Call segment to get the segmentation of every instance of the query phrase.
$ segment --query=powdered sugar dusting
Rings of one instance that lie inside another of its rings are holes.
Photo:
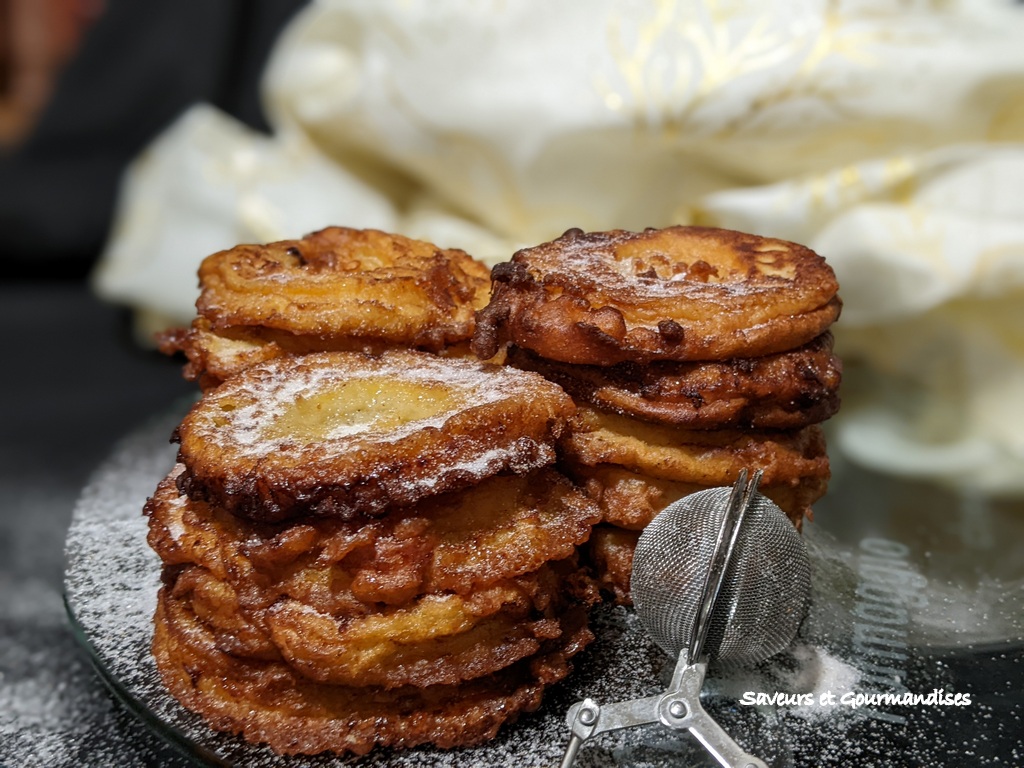
[[[820,702],[822,694],[831,693],[838,697],[855,690],[861,679],[861,673],[853,665],[823,648],[805,643],[798,643],[790,651],[796,663],[792,670],[783,670],[779,675],[780,682],[791,690],[810,694],[815,702]],[[815,710],[811,707],[805,707],[801,710],[809,713]]]
[[[411,488],[429,490],[439,485],[444,485],[446,480],[451,477],[474,479],[484,479],[507,467],[515,471],[526,471],[547,465],[554,461],[555,455],[552,448],[524,438],[514,442],[510,446],[490,448],[469,460],[448,464],[443,475],[423,477],[406,481]],[[524,456],[531,457],[524,460]]]
[[[636,233],[632,240],[619,238],[601,242],[592,236],[576,239],[562,238],[558,242],[557,270],[594,287],[595,291],[622,295],[623,300],[635,301],[672,299],[691,300],[713,304],[755,294],[793,292],[797,287],[792,279],[772,278],[763,272],[755,282],[740,263],[731,263],[734,258],[728,247],[715,244],[703,245],[681,241],[673,244],[663,240],[661,233]],[[709,260],[715,264],[709,271],[689,271],[695,263]],[[539,268],[544,269],[543,259],[552,257],[544,255]]]
[[[168,500],[167,503],[173,510],[174,514],[168,515],[164,518],[167,531],[175,542],[180,542],[187,531],[181,516],[187,508],[188,498],[183,495]],[[179,474],[182,468],[179,464],[177,470]]]
[[[373,379],[402,381],[425,386],[437,386],[451,392],[459,409],[485,405],[528,391],[537,384],[537,379],[513,368],[491,366],[466,359],[442,358],[424,353],[396,351],[377,357],[364,356],[357,353],[327,353],[306,356],[297,368],[286,358],[275,359],[229,381],[209,396],[213,404],[228,400],[232,407],[223,420],[202,419],[195,423],[197,437],[229,443],[240,455],[252,456],[297,450],[302,447],[288,435],[270,436],[267,429],[299,401],[351,382]],[[454,406],[430,417],[414,419],[374,434],[374,440],[397,441],[421,429],[440,428],[455,411]],[[371,431],[372,421],[362,423],[336,425],[321,435],[324,443],[342,443],[347,439]]]

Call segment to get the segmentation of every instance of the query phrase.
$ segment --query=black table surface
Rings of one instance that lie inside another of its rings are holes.
[[[0,285],[0,311],[5,332],[0,452],[0,764],[6,768],[85,766],[185,766],[184,762],[119,706],[94,673],[88,656],[73,636],[62,601],[65,538],[77,496],[90,475],[120,437],[195,388],[181,378],[180,364],[134,342],[126,310],[101,303],[82,281],[34,282],[17,281]]]

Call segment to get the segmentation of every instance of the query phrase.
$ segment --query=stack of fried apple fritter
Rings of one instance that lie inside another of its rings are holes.
[[[332,227],[299,240],[232,248],[203,261],[196,318],[189,329],[166,335],[162,348],[187,356],[186,376],[199,382],[204,394],[178,427],[178,463],[148,502],[149,541],[164,563],[152,648],[169,692],[216,727],[285,753],[364,753],[378,746],[475,745],[492,737],[503,724],[538,706],[544,688],[568,674],[572,657],[591,641],[586,614],[601,588],[628,604],[631,562],[639,531],[668,503],[703,488],[731,485],[744,467],[763,470],[762,489],[798,527],[826,488],[830,469],[819,424],[837,410],[840,373],[829,329],[841,309],[834,274],[818,255],[792,243],[722,230],[695,228],[567,234],[489,270],[466,254],[383,232]]]
[[[400,347],[399,332],[368,352],[348,348],[381,337],[388,301],[402,303],[392,284],[383,279],[374,300],[373,251],[349,245],[310,267],[306,240],[212,257],[219,278],[202,282],[204,314],[189,334],[191,374],[204,380],[204,393],[177,428],[178,463],[147,503],[150,543],[164,563],[152,650],[169,692],[215,727],[286,754],[329,751],[361,754],[379,746],[407,747],[427,743],[445,747],[479,744],[520,713],[538,708],[543,689],[569,673],[570,659],[591,641],[586,608],[597,599],[597,588],[577,563],[577,551],[601,515],[594,501],[553,467],[556,445],[576,407],[561,388],[532,372]],[[301,330],[310,299],[309,272],[330,285],[347,262],[363,293],[342,299],[377,315],[360,323],[329,322],[326,295],[313,302],[326,319]],[[266,297],[234,302],[249,307],[228,326],[215,327],[225,281],[255,272],[270,286],[276,283],[275,311],[258,311]],[[418,304],[421,316],[463,314],[478,298],[454,302],[449,291],[416,291],[415,286],[449,284],[438,269],[419,280],[410,266],[408,304]],[[229,337],[243,337],[251,356],[217,355]],[[407,347],[426,338],[410,321]],[[312,352],[319,338],[332,350]]]
[[[603,587],[621,603],[630,603],[629,584],[633,553],[639,533],[664,506],[688,494],[709,487],[731,485],[743,467],[763,469],[761,491],[778,504],[798,528],[826,489],[830,470],[820,423],[837,411],[841,371],[828,329],[841,309],[834,273],[819,255],[797,244],[725,230],[694,227],[674,227],[658,230],[587,233],[573,229],[552,242],[524,250],[492,271],[492,299],[479,316],[472,350],[486,358],[506,347],[509,364],[540,373],[563,387],[580,406],[561,445],[563,468],[586,487],[603,512],[587,548]]]

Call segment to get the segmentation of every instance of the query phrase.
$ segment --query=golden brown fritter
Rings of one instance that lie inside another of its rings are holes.
[[[715,486],[661,479],[633,472],[612,464],[604,464],[593,467],[579,466],[573,468],[574,475],[600,507],[603,521],[625,529],[642,530],[666,506],[686,496]],[[812,505],[827,491],[828,477],[812,476],[787,480],[773,484],[762,483],[757,490],[778,505],[798,530],[802,528],[803,519],[812,517]]]
[[[821,257],[805,247],[792,243],[728,230],[681,226],[635,232],[620,230],[587,234],[574,228],[550,243],[518,251],[511,260],[492,269],[492,300],[478,316],[472,349],[483,358],[491,357],[508,341],[552,361],[605,366],[627,361],[646,363],[658,360],[691,361],[757,357],[799,347],[826,331],[841,309],[834,273]]]
[[[797,430],[692,430],[655,424],[581,406],[572,420],[572,428],[560,444],[567,463],[591,466],[614,464],[630,471],[656,478],[711,487],[732,485],[741,469],[754,467],[764,471],[762,482],[767,486],[788,484],[794,485],[813,479],[828,479],[830,472],[823,433],[817,424]]]
[[[207,389],[253,363],[286,354],[346,350],[376,351],[397,346],[436,352],[469,340],[475,327],[475,312],[487,302],[490,285],[488,268],[461,250],[444,250],[425,242],[374,230],[329,227],[303,238],[260,245],[243,245],[208,256],[199,268],[200,293],[197,317],[189,331],[165,335],[162,348],[167,352],[183,351],[189,360],[184,373]]]
[[[306,513],[343,517],[380,514],[391,505],[408,505],[433,494],[464,488],[500,472],[526,472],[554,461],[554,445],[575,405],[561,388],[538,375],[513,368],[394,349],[379,356],[342,352],[278,358],[250,367],[204,395],[178,427],[179,461],[186,466],[178,486],[193,498],[207,500],[233,513],[268,522]]]
[[[256,327],[232,327],[214,331],[206,318],[198,317],[193,322],[191,328],[184,332],[176,331],[163,335],[160,349],[167,354],[183,351],[188,359],[183,372],[186,379],[198,381],[202,390],[206,390],[218,385],[231,376],[253,365],[286,355],[298,355],[329,351],[345,351],[380,353],[393,345],[346,337],[324,338]]]
[[[465,595],[442,593],[425,595],[400,606],[379,606],[370,612],[330,615],[288,597],[265,606],[246,605],[232,586],[198,565],[171,569],[166,578],[174,598],[184,600],[214,638],[219,649],[234,656],[285,662],[301,676],[322,683],[389,688],[457,683],[490,674],[539,651],[544,641],[562,635],[561,616],[578,602],[571,584],[581,574],[573,558]]]
[[[841,364],[832,351],[832,335],[828,331],[800,348],[761,357],[703,362],[622,363],[608,367],[562,363],[546,360],[522,348],[509,349],[508,364],[539,373],[563,387],[576,401],[643,420],[698,429],[735,428],[770,429],[793,429],[824,421],[838,411]]]
[[[238,734],[251,743],[264,743],[280,754],[314,754],[326,751],[364,755],[376,746],[411,747],[428,743],[444,748],[476,745],[491,739],[502,726],[539,707],[545,687],[564,678],[571,670],[569,660],[593,639],[581,608],[566,613],[559,637],[544,642],[542,650],[495,673],[457,685],[410,686],[388,690],[379,687],[330,685],[311,681],[281,662],[246,659],[220,651],[212,634],[182,600],[173,597],[166,586],[159,592],[152,652],[164,684],[185,707],[200,714],[214,729]]]
[[[569,559],[601,516],[596,504],[559,473],[548,467],[523,476],[496,476],[463,491],[435,496],[382,517],[345,521],[335,518],[308,518],[273,524],[250,521],[178,493],[175,482],[183,469],[179,465],[160,483],[144,509],[149,518],[149,543],[166,565],[198,564],[232,585],[246,606],[267,607],[282,598],[295,599],[327,614],[368,612],[378,604],[400,605],[420,595],[443,592],[465,594],[536,571],[547,562]]]

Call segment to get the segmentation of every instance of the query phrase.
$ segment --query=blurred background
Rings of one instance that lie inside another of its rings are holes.
[[[1024,583],[1024,50],[1024,5],[1006,0],[809,0],[793,3],[596,0],[590,3],[382,0],[0,0],[0,310],[8,332],[0,488],[0,765],[96,765],[97,749],[120,765],[169,764],[172,759],[101,692],[66,625],[60,596],[64,537],[78,490],[118,437],[195,389],[180,378],[180,364],[152,351],[153,332],[191,321],[199,260],[236,243],[290,239],[331,224],[388,229],[465,250],[491,264],[575,226],[591,230],[684,224],[724,226],[802,242],[823,254],[839,275],[845,311],[834,329],[845,367],[842,412],[828,425],[836,488],[818,512],[822,527],[843,519],[854,536],[883,535],[910,545],[927,576],[938,581],[953,564],[956,601],[967,591],[992,613],[973,618],[972,638],[1019,642]]]
[[[42,277],[84,277],[94,264],[109,234],[117,188],[124,168],[161,130],[197,101],[209,103],[258,130],[268,130],[258,96],[258,78],[275,37],[285,22],[303,3],[296,0],[229,0],[219,3],[158,1],[143,5],[122,0],[3,0],[0,4],[0,244],[7,276]]]
[[[99,299],[87,281],[109,236],[120,178],[130,161],[186,108],[198,102],[211,103],[256,130],[268,130],[258,98],[258,77],[279,29],[303,3],[286,0],[197,1],[65,0],[0,0],[0,320],[7,329],[8,372],[0,378],[0,643],[0,766],[68,768],[75,766],[178,766],[187,764],[115,701],[94,672],[88,655],[72,634],[63,604],[64,541],[75,503],[86,481],[120,438],[195,389],[180,376],[180,365],[138,342],[127,307]]]

